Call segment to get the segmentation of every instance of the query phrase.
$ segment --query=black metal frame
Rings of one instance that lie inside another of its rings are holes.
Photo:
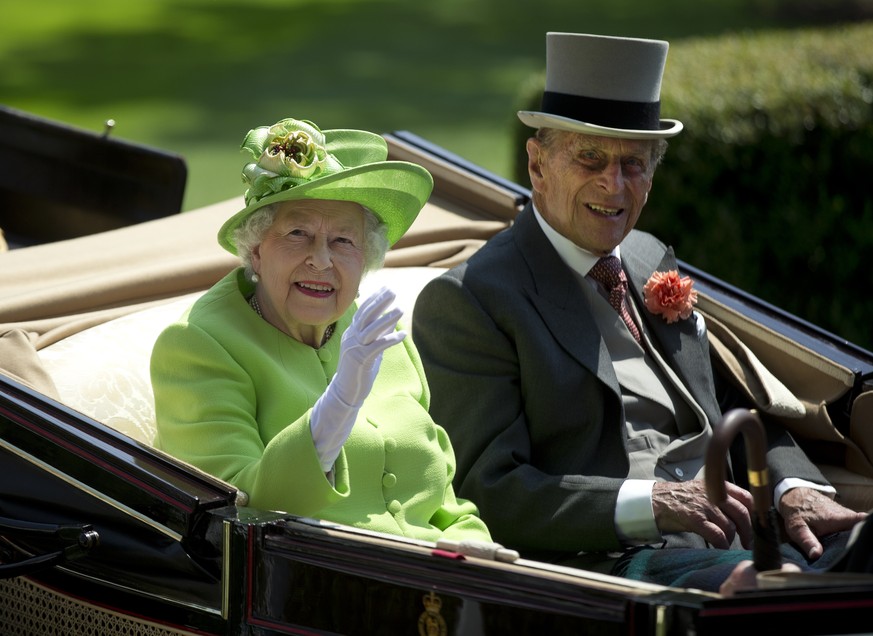
[[[97,134],[7,107],[0,106],[0,213],[0,227],[4,230],[8,242],[14,247],[65,239],[113,229],[181,212],[188,168],[183,158],[172,153],[109,137],[109,132]]]

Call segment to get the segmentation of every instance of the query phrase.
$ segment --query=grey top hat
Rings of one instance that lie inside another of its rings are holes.
[[[684,128],[680,121],[660,118],[660,87],[669,44],[665,41],[583,34],[548,32],[547,39],[546,81],[540,111],[519,111],[518,116],[523,123],[534,128],[554,128],[595,135],[635,139],[664,138],[678,134]]]

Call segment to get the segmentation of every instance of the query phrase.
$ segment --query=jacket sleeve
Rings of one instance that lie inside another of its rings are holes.
[[[433,516],[430,521],[433,525],[443,531],[443,536],[447,539],[460,541],[468,540],[491,541],[491,535],[485,523],[480,517],[477,506],[471,501],[456,497],[452,482],[455,472],[455,459],[450,440],[446,432],[438,426],[439,441],[446,459],[446,485],[443,495],[442,503]]]
[[[419,485],[421,496],[431,498],[436,506],[428,522],[442,532],[445,538],[459,541],[468,540],[491,541],[491,536],[474,503],[456,496],[452,481],[456,471],[456,459],[450,438],[444,429],[434,423],[428,413],[430,402],[430,392],[420,355],[412,339],[408,336],[402,343],[402,363],[391,355],[383,361],[382,378],[389,378],[395,387],[407,387],[408,395],[416,400],[422,409],[422,416],[428,420],[425,430],[433,432],[423,434],[428,438],[435,437],[432,460],[425,465],[411,465],[418,460],[418,456],[410,456],[410,465],[406,466],[409,474],[418,474],[421,481]]]
[[[582,422],[588,419],[601,421],[601,406],[591,401],[590,414],[586,412],[586,401],[600,386],[576,391],[578,414],[569,413],[570,404],[552,406],[565,412],[572,426],[542,421],[552,414],[533,420],[527,416],[527,391],[540,391],[540,396],[565,395],[576,388],[567,386],[557,392],[552,385],[559,380],[548,367],[539,374],[530,367],[540,367],[541,360],[522,360],[534,348],[541,348],[546,357],[556,346],[542,327],[528,334],[521,326],[514,332],[505,315],[528,311],[518,305],[523,299],[496,289],[474,296],[460,280],[461,274],[449,273],[431,281],[418,296],[413,319],[413,334],[424,364],[431,391],[431,412],[436,422],[449,432],[457,459],[455,486],[459,495],[475,502],[496,541],[534,557],[552,552],[605,551],[621,547],[614,525],[614,505],[623,479],[616,473],[583,470],[586,451],[580,449],[577,461],[567,449],[576,444],[597,448],[597,439],[581,440],[587,435]],[[611,453],[622,453],[619,433],[615,432],[606,443]],[[518,331],[524,332],[524,345],[519,344]],[[524,379],[521,364],[531,371]],[[580,377],[569,373],[568,384]],[[561,367],[562,357],[555,364]]]
[[[151,359],[151,376],[155,399],[157,430],[155,445],[172,455],[232,484],[247,493],[252,506],[307,516],[341,498],[348,487],[343,453],[338,460],[336,488],[331,487],[319,465],[309,428],[311,407],[265,444],[260,435],[257,419],[256,392],[251,377],[217,340],[196,326],[179,323],[169,326],[157,339]]]
[[[773,487],[786,478],[804,479],[820,486],[831,486],[827,480],[816,465],[812,462],[787,429],[781,418],[769,415],[761,410],[747,395],[748,391],[736,385],[734,375],[726,371],[725,364],[718,355],[712,353],[712,364],[715,390],[722,414],[736,408],[758,409],[767,437],[767,463]],[[739,485],[748,489],[746,448],[742,436],[738,436],[732,445],[730,451],[734,480]]]

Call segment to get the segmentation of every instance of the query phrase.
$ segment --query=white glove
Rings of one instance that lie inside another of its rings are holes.
[[[517,551],[508,549],[499,543],[474,540],[453,541],[448,539],[440,538],[437,542],[437,548],[467,556],[471,556],[483,559],[510,563],[518,560],[521,557]]]
[[[313,407],[310,419],[311,432],[321,466],[325,472],[330,471],[352,429],[360,408],[372,388],[380,366],[384,350],[402,341],[407,336],[405,332],[395,330],[403,311],[392,306],[396,295],[390,290],[383,287],[360,305],[342,339],[336,374],[326,390]]]

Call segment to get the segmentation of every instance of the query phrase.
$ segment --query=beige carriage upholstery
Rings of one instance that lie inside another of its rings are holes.
[[[701,293],[698,308],[705,317],[710,343],[723,369],[757,406],[759,411],[774,419],[787,428],[805,447],[829,481],[836,487],[839,501],[854,510],[873,511],[873,390],[867,390],[856,397],[852,403],[848,433],[841,432],[832,422],[826,406],[847,394],[854,382],[854,371],[801,345]],[[799,401],[800,411],[795,410]]]

